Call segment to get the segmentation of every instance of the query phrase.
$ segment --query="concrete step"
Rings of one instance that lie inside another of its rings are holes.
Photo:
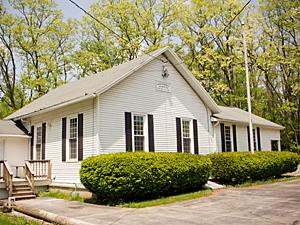
[[[34,193],[30,190],[26,191],[13,191],[12,196],[13,194],[13,197],[25,195],[31,195]]]
[[[16,202],[18,200],[22,200],[36,198],[36,195],[33,194],[29,195],[24,195],[12,196],[15,197]]]

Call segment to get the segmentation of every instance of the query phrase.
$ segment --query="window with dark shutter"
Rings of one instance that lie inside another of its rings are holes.
[[[153,115],[149,114],[148,115],[148,136],[149,148],[149,152],[153,152],[155,151],[154,144],[154,128]]]
[[[83,159],[83,114],[81,113],[82,114],[78,114],[78,161],[82,161]]]
[[[198,131],[197,120],[194,119],[193,122],[193,131],[194,147],[194,154],[199,154],[199,150],[198,135]]]
[[[177,143],[177,152],[180,153],[182,152],[182,140],[181,125],[181,118],[178,118],[177,116],[176,121],[176,127]]]
[[[46,123],[43,123],[42,126],[42,160],[45,160],[45,156],[46,152],[45,153],[46,149]]]
[[[66,122],[67,120],[66,118],[62,118],[62,161],[65,162],[66,160],[66,128],[67,130],[66,126]]]
[[[130,112],[125,112],[125,135],[126,147],[126,151],[128,152],[132,152],[132,117]]]
[[[225,128],[223,123],[220,124],[221,139],[221,146],[222,152],[223,152],[227,151],[225,149]]]

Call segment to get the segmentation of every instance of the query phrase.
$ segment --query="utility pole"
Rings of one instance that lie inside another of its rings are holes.
[[[254,153],[254,148],[253,131],[252,120],[251,103],[250,86],[249,76],[248,65],[247,52],[246,35],[244,24],[244,22],[242,22],[243,34],[243,42],[244,54],[245,66],[246,76],[247,94],[248,114],[249,124],[250,145],[250,149],[251,153]]]

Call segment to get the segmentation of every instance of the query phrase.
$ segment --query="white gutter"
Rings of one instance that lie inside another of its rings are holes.
[[[13,137],[24,138],[31,139],[31,136],[25,135],[10,134],[0,134],[0,137]]]

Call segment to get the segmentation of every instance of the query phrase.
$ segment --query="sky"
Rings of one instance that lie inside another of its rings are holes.
[[[58,6],[58,8],[62,10],[65,19],[71,18],[72,19],[80,19],[84,13],[74,5],[68,0],[55,0]],[[98,1],[96,0],[72,0],[75,2],[83,8],[87,10],[89,9],[89,8],[92,3]],[[8,0],[4,0],[4,4],[8,11],[13,12],[13,10],[9,7]]]
[[[68,0],[55,0],[55,1],[60,9],[61,9],[64,14],[64,16],[65,18],[80,19],[84,12],[83,12],[74,5]],[[92,3],[98,1],[96,0],[72,0],[75,2],[83,8],[87,10],[89,9],[89,7]]]

